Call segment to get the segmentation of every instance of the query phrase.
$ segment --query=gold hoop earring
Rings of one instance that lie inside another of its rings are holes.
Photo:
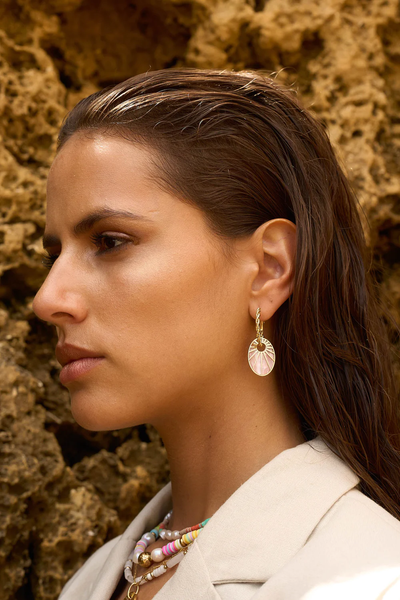
[[[248,361],[250,367],[254,373],[260,376],[266,376],[271,372],[275,364],[275,351],[273,346],[270,341],[263,337],[263,321],[260,320],[261,309],[257,307],[256,316],[256,325],[257,337],[250,344],[248,352]]]

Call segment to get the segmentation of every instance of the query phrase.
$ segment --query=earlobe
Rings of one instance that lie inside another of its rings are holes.
[[[287,299],[292,294],[294,276],[297,238],[296,225],[289,220],[279,218],[267,222],[260,226],[254,234],[254,244],[253,248],[259,269],[252,282],[250,304],[249,308],[251,316],[255,319],[257,308],[261,308],[261,319],[265,321],[271,318],[276,311]]]

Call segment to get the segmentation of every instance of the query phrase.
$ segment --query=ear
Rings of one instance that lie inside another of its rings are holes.
[[[268,221],[260,226],[253,234],[253,238],[251,246],[254,260],[259,265],[252,282],[249,309],[251,315],[255,320],[257,307],[261,309],[261,320],[267,322],[291,294],[293,290],[297,234],[296,225],[287,219],[279,218]]]

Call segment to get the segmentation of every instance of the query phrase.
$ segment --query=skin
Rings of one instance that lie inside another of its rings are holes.
[[[101,354],[106,358],[88,373],[66,385],[70,394],[72,415],[81,426],[89,430],[113,430],[149,423],[156,427],[165,444],[170,462],[174,513],[171,529],[181,529],[210,517],[240,485],[279,453],[306,441],[291,405],[282,397],[274,371],[262,378],[252,373],[247,360],[248,346],[256,336],[255,321],[257,307],[261,308],[265,336],[273,342],[274,314],[292,292],[296,246],[296,225],[285,219],[268,220],[248,238],[230,241],[235,259],[229,258],[199,209],[160,189],[154,176],[153,151],[114,136],[77,132],[68,141],[52,163],[47,183],[46,233],[59,237],[46,251],[58,256],[32,304],[35,315],[56,327],[60,342],[69,342]],[[130,211],[147,218],[141,221],[111,216],[96,223],[91,231],[74,236],[71,229],[83,216],[104,207]],[[139,599],[149,600],[174,571],[144,586]],[[91,239],[93,233],[113,235],[113,240],[95,245]],[[95,253],[115,246],[118,250],[101,254]],[[123,587],[115,598],[124,597]]]

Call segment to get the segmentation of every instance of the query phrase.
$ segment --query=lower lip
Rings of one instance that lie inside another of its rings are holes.
[[[65,365],[60,372],[59,379],[61,384],[64,385],[69,382],[74,380],[86,373],[92,369],[102,361],[104,360],[104,357],[88,357],[73,361]]]

